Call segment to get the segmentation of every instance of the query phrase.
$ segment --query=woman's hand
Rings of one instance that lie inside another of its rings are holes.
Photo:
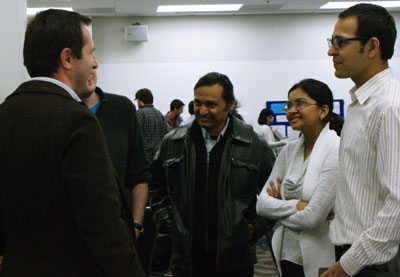
[[[304,210],[305,207],[307,207],[309,202],[305,201],[299,200],[296,205],[297,212],[298,211]]]
[[[273,181],[271,179],[270,184],[270,188],[267,187],[267,191],[268,195],[274,198],[278,199],[282,199],[280,191],[281,189],[281,182],[282,182],[280,178],[278,177],[276,181],[277,185],[277,188],[275,188],[275,185]]]

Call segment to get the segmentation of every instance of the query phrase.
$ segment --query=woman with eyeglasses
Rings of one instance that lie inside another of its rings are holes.
[[[335,263],[335,249],[328,236],[329,220],[333,218],[333,208],[336,192],[336,177],[338,173],[338,159],[339,137],[343,121],[341,117],[332,112],[333,106],[333,99],[332,92],[326,84],[313,79],[305,79],[296,84],[289,90],[287,105],[285,109],[287,119],[293,129],[301,131],[299,140],[288,143],[278,156],[270,176],[257,201],[257,214],[277,221],[272,239],[272,248],[280,276],[318,276],[319,268],[327,268]]]
[[[285,145],[289,142],[288,141],[287,139],[278,140],[276,139],[272,129],[270,126],[274,119],[274,112],[270,109],[265,109],[261,110],[260,115],[259,113],[258,124],[260,125],[259,130],[259,135],[262,139],[266,141],[273,151],[276,157],[277,151],[276,147],[280,147]]]

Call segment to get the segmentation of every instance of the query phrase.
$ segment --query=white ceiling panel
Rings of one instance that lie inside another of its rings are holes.
[[[28,7],[72,7],[74,11],[91,16],[171,16],[194,15],[237,15],[244,14],[299,13],[315,13],[338,12],[324,10],[320,11],[319,7],[328,2],[328,0],[27,0]],[[203,14],[197,13],[179,13],[157,14],[156,11],[158,5],[181,5],[183,4],[244,4],[241,10],[234,12],[207,13]],[[400,9],[392,9],[392,11],[399,11]]]

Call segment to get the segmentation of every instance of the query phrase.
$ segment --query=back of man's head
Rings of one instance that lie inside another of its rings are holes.
[[[178,99],[174,99],[170,104],[170,111],[173,111],[176,107],[176,109],[180,109],[183,105],[184,107],[184,103],[182,101]]]
[[[153,97],[152,93],[149,89],[145,88],[141,88],[143,89],[138,90],[135,95],[135,99],[142,101],[145,104],[153,104]]]
[[[188,111],[190,115],[194,115],[194,101],[192,101],[194,100],[190,101],[188,107]]]
[[[235,103],[235,99],[233,89],[233,85],[230,80],[226,75],[216,72],[210,72],[199,79],[194,88],[194,90],[195,90],[200,87],[207,86],[219,85],[223,87],[223,90],[222,97],[225,101],[227,105],[229,105]]]
[[[78,59],[82,59],[82,49],[85,43],[83,39],[81,24],[90,25],[91,19],[74,12],[60,10],[50,9],[37,14],[28,25],[25,33],[24,50],[23,48],[24,63],[30,76],[35,77],[41,76],[50,77],[57,72],[60,65],[60,54],[63,49],[70,48],[72,55]]]
[[[358,25],[356,36],[364,39],[360,41],[365,44],[371,37],[377,37],[380,43],[381,59],[384,60],[389,60],[393,55],[395,42],[397,34],[394,18],[392,16],[386,9],[380,6],[371,4],[357,4],[345,10],[339,14],[339,19],[345,19],[351,17],[356,17]]]

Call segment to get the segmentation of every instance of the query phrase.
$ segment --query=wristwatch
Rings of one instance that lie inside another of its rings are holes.
[[[139,237],[143,236],[144,232],[144,230],[143,226],[138,223],[135,222],[134,224],[135,230],[136,228],[139,232]]]

